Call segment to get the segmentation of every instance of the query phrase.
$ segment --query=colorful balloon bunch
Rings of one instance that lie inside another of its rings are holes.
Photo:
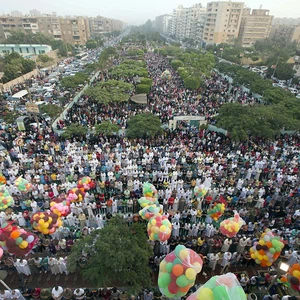
[[[190,249],[189,249],[182,245],[178,245],[175,250],[170,253],[161,261],[158,279],[158,285],[161,293],[169,298],[179,298],[185,296],[189,290],[195,283],[196,276],[201,270],[203,265],[203,261],[197,253]]]
[[[7,188],[3,185],[1,185],[0,188],[0,210],[4,210],[13,205],[14,203],[13,197],[10,194]]]
[[[194,197],[196,198],[200,198],[205,196],[207,192],[207,190],[203,187],[201,187],[195,186],[194,191]]]
[[[18,256],[22,256],[28,254],[32,249],[37,242],[39,238],[34,234],[11,224],[5,223],[0,230],[0,245],[2,249],[7,251],[11,254]]]
[[[293,264],[289,269],[287,274],[282,276],[278,281],[289,287],[291,287],[295,290],[300,291],[300,266],[297,262],[296,264]]]
[[[2,175],[4,174],[0,174],[0,185],[5,185],[6,183],[6,178]]]
[[[26,193],[30,192],[33,188],[32,184],[30,183],[25,179],[21,177],[18,177],[15,181],[15,185],[19,191]]]
[[[155,187],[153,187],[155,186],[151,184],[147,182],[143,184],[143,193],[144,197],[148,198],[148,197],[152,198],[156,198],[157,200],[158,196],[158,193]]]
[[[68,191],[66,200],[70,202],[82,202],[84,198],[85,194],[86,193],[82,190],[84,189],[76,188],[72,188],[72,189]]]
[[[267,229],[261,236],[259,241],[254,243],[254,244],[250,249],[251,258],[255,260],[256,263],[264,267],[269,266],[271,266],[277,259],[279,257],[282,250],[284,246],[283,240],[278,236],[274,235],[271,230]]]
[[[70,214],[71,210],[70,207],[70,203],[68,200],[58,197],[60,198],[55,198],[51,200],[50,205],[50,210],[54,213],[60,217],[60,216],[64,216],[64,217]]]
[[[163,209],[162,205],[154,204],[152,205],[148,205],[141,210],[140,209],[139,214],[144,220],[148,220],[148,221],[152,218],[163,213]]]
[[[169,80],[171,79],[171,75],[170,71],[166,69],[163,73],[162,72],[161,78]]]
[[[155,240],[163,242],[168,240],[170,238],[172,229],[172,225],[167,216],[163,216],[159,214],[152,218],[148,221],[147,229],[148,235],[150,240]]]
[[[78,186],[76,187],[81,188],[85,189],[83,190],[86,191],[90,190],[91,186],[92,180],[90,177],[86,176],[82,178],[78,181]]]
[[[234,217],[229,218],[225,220],[220,223],[220,232],[224,235],[230,238],[234,237],[245,223],[243,219],[241,218],[237,212],[235,212]]]
[[[187,298],[187,300],[246,300],[247,298],[245,293],[235,275],[231,273],[226,274],[212,277],[194,293]]]
[[[44,234],[53,234],[56,230],[58,227],[62,226],[62,222],[58,215],[52,212],[36,212],[32,217],[30,222],[31,222],[33,228]]]
[[[141,197],[138,201],[142,208],[144,208],[150,205],[158,205],[159,203],[156,198],[145,197]]]
[[[223,203],[215,203],[213,207],[213,208],[207,210],[207,215],[213,219],[215,221],[216,221],[222,216],[225,211],[225,204]]]

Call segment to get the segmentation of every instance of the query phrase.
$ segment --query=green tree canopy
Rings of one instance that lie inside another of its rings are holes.
[[[99,124],[98,123],[95,127],[96,134],[98,134],[100,133],[106,136],[110,136],[114,134],[117,134],[120,129],[120,127],[116,124],[114,124],[109,121],[104,121]]]
[[[85,74],[81,72],[79,72],[74,75],[75,76],[68,76],[63,78],[60,83],[62,84],[60,85],[66,88],[76,88],[78,85],[83,84],[88,80],[88,76]]]
[[[82,137],[86,135],[88,131],[87,128],[77,123],[73,123],[69,126],[68,126],[62,135],[64,138],[69,139],[73,138],[74,137]]]
[[[140,292],[144,287],[149,287],[151,283],[150,276],[151,272],[148,265],[149,259],[152,253],[145,231],[144,225],[139,224],[127,225],[123,218],[116,216],[109,221],[107,226],[100,230],[96,230],[89,235],[76,242],[72,248],[71,254],[68,257],[68,270],[73,271],[79,269],[83,276],[96,286],[109,286],[116,285],[125,287],[129,292],[134,293]],[[87,262],[84,267],[78,269],[78,260],[82,255],[83,252],[87,254]]]
[[[34,61],[27,59],[25,59],[17,53],[13,52],[13,53],[6,55],[4,59],[4,70],[3,83],[5,83],[14,79],[35,69],[35,65]]]
[[[126,131],[126,135],[130,138],[142,138],[153,137],[158,134],[161,134],[163,131],[161,127],[161,123],[159,117],[155,116],[152,114],[143,113],[135,116],[131,118],[128,122],[128,128]]]
[[[99,47],[103,46],[104,42],[103,44],[103,40],[98,38],[99,39],[88,40],[86,43],[86,47],[89,49],[95,49]]]
[[[63,110],[62,107],[59,106],[54,104],[49,104],[45,105],[41,105],[39,106],[41,114],[42,113],[46,113],[49,117],[53,119],[57,117],[62,111]]]
[[[148,72],[146,68],[146,65],[144,61],[129,60],[125,60],[117,66],[113,68],[110,72],[111,76],[115,78],[123,77],[131,77],[135,76],[144,77],[148,77]]]
[[[85,94],[91,97],[96,101],[102,103],[118,102],[127,101],[129,100],[130,95],[129,93],[134,89],[133,85],[120,80],[107,80],[109,81],[99,83],[95,86],[90,86],[85,92]]]
[[[45,54],[40,54],[39,56],[38,54],[38,58],[37,60],[43,63],[52,62],[53,60],[54,59]]]
[[[259,137],[269,139],[274,139],[276,135],[283,129],[292,130],[300,130],[300,124],[299,120],[290,115],[289,109],[282,104],[276,105],[255,105],[252,107],[243,105],[236,103],[227,103],[222,106],[217,117],[217,126],[221,127],[227,130],[234,141],[244,141],[251,137]]]

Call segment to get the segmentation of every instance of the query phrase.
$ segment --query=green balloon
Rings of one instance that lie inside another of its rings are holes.
[[[157,240],[159,240],[159,234],[157,233],[154,234],[154,239]]]
[[[181,266],[182,263],[181,259],[177,258],[173,261],[173,265],[180,264]]]
[[[212,276],[214,277],[210,278],[210,280],[205,283],[205,287],[212,289],[217,285],[216,282],[218,278],[218,276]]]
[[[161,291],[163,295],[164,295],[168,298],[173,299],[175,295],[170,293],[168,289],[169,288],[167,288],[162,291],[164,292]]]
[[[163,220],[162,223],[162,225],[169,226],[170,224],[168,220]]]
[[[273,247],[269,249],[270,253],[273,254],[276,252],[275,247],[274,249]]]
[[[179,246],[176,246],[175,251],[176,256],[177,256],[178,258],[179,254],[180,251],[185,249],[185,246],[181,245],[177,245]]]
[[[16,238],[16,244],[18,245],[22,243],[23,241],[24,240],[20,237]]]
[[[225,286],[216,286],[213,290],[214,300],[230,300],[230,298],[228,294],[227,289]]]
[[[166,269],[170,274],[172,271],[173,265],[174,264],[170,262],[166,264]]]
[[[242,287],[238,286],[235,286],[230,289],[230,294],[231,298],[235,297],[235,299],[244,300],[248,299],[247,298],[245,293]]]
[[[176,281],[176,284],[180,287],[184,287],[188,285],[189,284],[189,280],[188,279],[185,275],[182,275],[178,277]]]
[[[158,285],[160,288],[164,288],[168,286],[171,281],[171,275],[169,273],[161,272],[158,279]]]

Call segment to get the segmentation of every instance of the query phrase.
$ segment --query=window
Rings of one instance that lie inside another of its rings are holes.
[[[44,54],[45,52],[45,50],[39,50],[39,54]]]
[[[26,48],[26,52],[29,53],[29,48]]]
[[[19,48],[19,51],[22,55],[23,51],[22,53],[22,48]]]

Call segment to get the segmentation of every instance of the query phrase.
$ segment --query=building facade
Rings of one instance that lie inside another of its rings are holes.
[[[47,45],[33,44],[0,44],[0,56],[4,56],[11,53],[15,53],[14,52],[19,54],[25,58],[30,58],[41,54],[45,54],[51,51],[53,51],[52,50],[51,46]]]
[[[239,38],[241,42],[243,47],[250,47],[254,45],[257,40],[264,39],[269,37],[272,24],[273,16],[269,15],[270,10],[262,9],[253,9],[251,14],[251,8],[244,8],[239,33]]]
[[[31,16],[13,17],[9,15],[0,16],[0,38],[4,43],[6,38],[10,35],[12,30],[20,30],[24,32],[28,32],[35,33],[40,32],[46,35],[52,36],[55,40],[62,40],[67,43],[74,45],[84,45],[90,38],[91,34],[99,34],[107,32],[111,32],[117,30],[122,30],[124,25],[123,21],[99,17],[95,18],[73,17],[59,17],[54,13],[50,15],[39,15],[39,11],[33,11],[37,16],[29,15]]]
[[[89,23],[89,27],[91,37],[96,37],[105,33],[109,33],[110,32],[119,30],[123,30],[125,24],[122,21],[113,19],[106,18],[101,16],[97,16],[97,17],[88,19]]]
[[[162,19],[162,24],[163,32],[178,39],[193,39],[200,42],[202,40],[204,24],[205,24],[206,10],[201,4],[196,4],[191,7],[184,7],[180,5],[175,9],[171,15],[164,15]]]
[[[244,6],[244,2],[219,2],[215,1],[207,3],[207,9],[206,20],[205,24],[204,29],[203,39],[206,44],[216,44],[225,43],[232,44],[238,38],[239,32]]]

